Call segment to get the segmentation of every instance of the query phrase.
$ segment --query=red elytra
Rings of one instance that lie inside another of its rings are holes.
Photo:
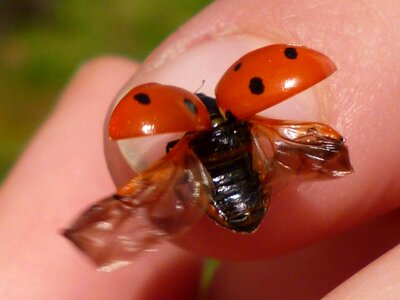
[[[322,53],[305,47],[279,44],[257,49],[245,55],[234,63],[221,78],[215,89],[216,101],[220,109],[224,111],[229,111],[239,119],[247,119],[256,113],[287,99],[296,94],[305,90],[331,75],[336,69],[335,63]],[[121,99],[113,111],[109,125],[109,135],[111,139],[118,139],[172,132],[182,132],[209,129],[211,125],[207,111],[204,105],[196,95],[188,91],[178,87],[153,83],[147,83],[134,88]]]
[[[174,86],[163,85],[156,83],[147,83],[134,88],[125,95],[119,102],[112,113],[109,124],[109,135],[111,139],[119,139],[173,132],[183,132],[207,129],[211,126],[207,110],[202,102],[196,95],[185,90]]]
[[[254,114],[285,100],[294,95],[309,88],[335,72],[336,67],[332,60],[323,54],[314,50],[305,47],[295,46],[291,47],[283,44],[279,44],[257,49],[245,55],[234,63],[226,72],[222,77],[217,86],[215,91],[217,104],[224,110],[230,110],[238,119],[246,119]]]

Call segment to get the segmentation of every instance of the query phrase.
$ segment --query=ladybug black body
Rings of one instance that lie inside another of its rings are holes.
[[[259,173],[253,169],[253,154],[251,134],[249,124],[244,121],[237,120],[231,113],[227,112],[226,119],[222,116],[214,99],[203,94],[196,94],[205,105],[209,113],[213,129],[200,132],[191,142],[190,146],[207,170],[212,179],[213,185],[212,195],[207,212],[209,216],[221,225],[238,232],[248,233],[256,230],[263,219],[266,211],[266,203],[269,199],[269,190],[264,191]]]

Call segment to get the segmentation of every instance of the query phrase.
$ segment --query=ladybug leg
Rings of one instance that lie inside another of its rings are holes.
[[[169,141],[166,146],[166,153],[169,153],[174,146],[180,141],[180,139],[176,139],[178,140]]]

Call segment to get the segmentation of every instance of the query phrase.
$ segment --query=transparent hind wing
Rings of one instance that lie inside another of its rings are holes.
[[[110,271],[129,263],[132,258],[160,240],[163,233],[158,231],[146,221],[146,212],[140,207],[134,207],[113,197],[111,197],[99,202],[95,205],[91,207],[79,217],[69,229],[65,230],[64,235],[70,240],[82,251],[103,271]]]
[[[253,162],[252,160],[253,169],[257,171],[259,175],[259,178],[262,184],[264,195],[264,205],[267,211],[270,203],[271,193],[271,186],[272,182],[271,178],[272,172],[272,161],[269,159],[258,134],[256,131],[252,130],[252,154]]]
[[[252,127],[253,134],[259,140],[264,139],[269,141],[270,150],[263,150],[270,161],[273,180],[281,180],[289,175],[301,176],[302,179],[328,178],[341,177],[351,173],[353,169],[350,163],[348,151],[347,147],[342,136],[332,128],[325,124],[305,122],[305,123],[269,119],[257,116],[253,116],[249,121]]]
[[[148,249],[161,240],[172,238],[191,228],[202,216],[211,194],[212,182],[207,172],[201,163],[188,146],[190,136],[185,136],[167,155],[152,167],[140,174],[118,190],[116,194],[97,203],[84,212],[64,234],[69,239],[86,254],[103,270],[108,271],[129,263],[138,254]]]

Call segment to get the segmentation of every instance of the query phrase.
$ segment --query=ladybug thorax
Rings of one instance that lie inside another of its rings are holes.
[[[242,121],[237,121],[228,119],[209,130],[199,132],[196,139],[192,141],[191,145],[195,151],[197,156],[206,160],[218,160],[219,155],[229,156],[229,154],[234,155],[239,152],[247,151],[248,145],[251,144],[251,140],[250,131],[247,123]]]

